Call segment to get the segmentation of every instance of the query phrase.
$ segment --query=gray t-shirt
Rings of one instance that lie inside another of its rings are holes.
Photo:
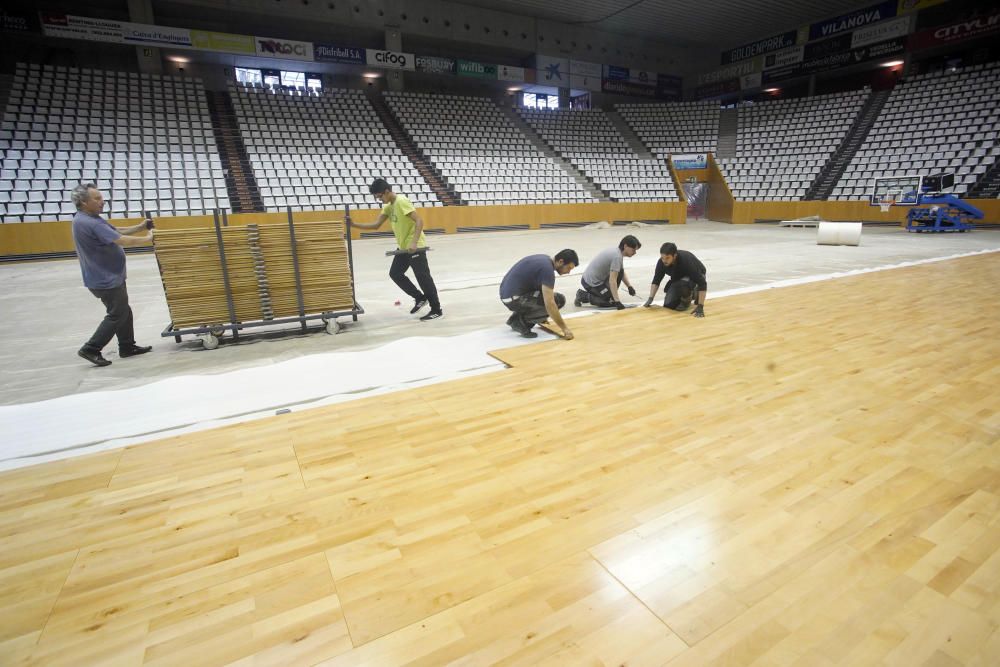
[[[608,280],[611,272],[614,271],[621,273],[623,266],[623,260],[622,251],[617,247],[612,247],[599,252],[591,261],[587,267],[583,275],[583,279],[586,284],[595,287],[599,286]]]
[[[126,262],[124,249],[114,242],[122,236],[110,223],[98,216],[92,216],[79,210],[74,217],[72,225],[72,232],[81,268],[84,285],[91,289],[110,289],[118,287],[126,281]]]

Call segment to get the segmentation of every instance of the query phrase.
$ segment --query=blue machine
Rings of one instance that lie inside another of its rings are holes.
[[[982,211],[952,194],[943,193],[940,191],[954,185],[954,179],[952,174],[943,174],[923,178],[921,192],[917,198],[917,202],[908,213],[906,229],[911,232],[964,232],[973,229],[972,220],[982,220],[984,215]]]

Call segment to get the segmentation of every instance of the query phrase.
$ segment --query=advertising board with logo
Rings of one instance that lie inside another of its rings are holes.
[[[897,15],[897,0],[889,0],[884,2],[857,10],[834,18],[814,23],[810,26],[809,39],[813,40],[826,38],[840,33],[849,32],[861,27],[879,22]]]
[[[758,57],[700,74],[696,80],[699,85],[713,83],[726,80],[736,79],[742,76],[756,72],[761,70],[761,64],[764,57]]]
[[[115,43],[123,43],[122,30],[122,22],[117,21],[47,12],[42,12],[41,17],[42,30],[45,36],[92,41]]]
[[[538,54],[535,57],[535,61],[537,73],[537,82],[541,84],[560,85],[565,86],[569,85],[569,60],[565,58],[557,58]]]
[[[858,48],[895,38],[905,37],[909,33],[911,17],[907,16],[888,21],[884,21],[855,31],[851,34],[852,39],[851,48]]]
[[[763,54],[779,50],[795,45],[798,37],[798,30],[794,30],[762,39],[726,51],[722,55],[721,64],[725,65],[744,60]]]
[[[415,69],[422,72],[438,74],[456,74],[456,60],[451,58],[428,56],[418,56],[415,57]]]
[[[457,62],[457,72],[459,76],[487,79],[497,79],[497,69],[495,64],[487,64],[459,59]]]
[[[598,80],[602,78],[602,64],[573,60],[569,60],[569,70],[570,74],[575,75],[594,78]]]
[[[255,36],[254,40],[257,55],[264,57],[297,60],[314,60],[313,46],[311,42],[304,42],[292,40]]]
[[[703,169],[707,168],[707,154],[671,154],[671,160],[675,169],[680,170],[684,170]]]
[[[256,53],[253,36],[197,30],[191,30],[191,39],[193,48],[204,50],[227,52],[231,53],[252,54]]]
[[[366,64],[366,58],[365,49],[361,48],[341,46],[330,44],[314,44],[314,59],[318,62],[340,63],[347,64],[356,64],[361,65]]]
[[[497,65],[497,78],[500,80],[512,82],[523,82],[526,80],[524,68],[504,65]]]
[[[0,30],[14,32],[37,32],[41,29],[37,13],[32,11],[18,11],[5,8],[0,8]]]
[[[414,54],[382,50],[366,49],[366,60],[368,65],[377,67],[408,70],[415,70],[415,59]]]
[[[122,23],[122,37],[124,42],[146,45],[192,48],[191,31],[187,29],[132,23]]]
[[[991,13],[981,16],[942,26],[925,29],[911,35],[909,45],[911,49],[918,50],[965,41],[994,33],[1000,31],[1000,8]]]

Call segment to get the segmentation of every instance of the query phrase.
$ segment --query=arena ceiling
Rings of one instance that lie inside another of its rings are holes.
[[[721,48],[734,47],[811,23],[875,4],[874,0],[706,0],[529,0],[455,0],[460,4],[506,12],[621,34],[637,35],[662,41]]]

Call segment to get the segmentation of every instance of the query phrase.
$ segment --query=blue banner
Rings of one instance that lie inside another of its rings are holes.
[[[358,64],[362,65],[366,64],[366,50],[362,48],[347,47],[328,44],[320,44],[318,43],[314,45],[314,60],[318,62],[344,63],[347,64]]]
[[[707,168],[707,158],[706,154],[672,154],[671,159],[675,169],[682,170],[703,169]]]
[[[629,80],[629,69],[623,67],[607,65],[609,66],[605,66],[606,72],[605,76],[602,78],[616,80]]]
[[[813,40],[828,37],[845,32],[896,16],[898,4],[896,0],[891,0],[871,6],[831,19],[812,24],[810,28],[809,39]]]

